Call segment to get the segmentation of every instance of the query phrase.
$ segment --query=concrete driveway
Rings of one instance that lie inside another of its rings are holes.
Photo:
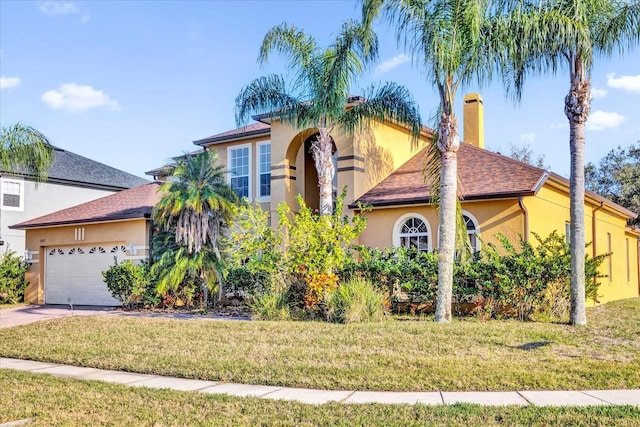
[[[112,307],[84,306],[74,306],[72,311],[68,305],[28,305],[14,308],[0,310],[0,328],[10,327],[20,325],[27,324],[43,320],[53,319],[67,316],[107,314],[112,313],[116,313]]]
[[[68,305],[48,305],[32,305],[0,310],[0,328],[10,327],[20,325],[27,324],[39,321],[69,316],[90,315],[108,315],[126,317],[142,317],[184,319],[221,320],[249,320],[249,317],[243,316],[223,315],[212,313],[204,315],[200,314],[196,315],[192,314],[177,312],[147,312],[123,311],[116,307],[90,306],[74,306],[72,311]]]

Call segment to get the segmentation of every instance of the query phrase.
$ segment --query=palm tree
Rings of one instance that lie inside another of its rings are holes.
[[[569,122],[570,133],[569,140],[571,158],[570,182],[571,308],[570,323],[576,325],[586,325],[585,292],[585,244],[584,199],[585,192],[584,171],[585,125],[590,112],[591,86],[590,81],[594,60],[597,55],[608,57],[616,51],[622,53],[640,41],[640,1],[633,2],[614,0],[547,0],[531,3],[520,0],[510,6],[510,14],[505,18],[502,28],[514,42],[506,52],[512,62],[515,94],[519,99],[525,78],[530,73],[554,72],[563,65],[567,65],[569,72],[569,92],[565,98],[565,114]]]
[[[363,0],[363,21],[369,25],[380,12],[396,29],[399,41],[403,41],[415,60],[421,64],[427,78],[437,89],[439,96],[439,110],[436,127],[437,147],[440,162],[439,179],[439,202],[440,208],[438,258],[438,289],[436,311],[436,322],[447,322],[451,320],[452,293],[456,235],[457,175],[457,152],[460,145],[457,119],[453,108],[458,89],[474,81],[481,83],[489,79],[496,65],[488,31],[489,5],[487,0]]]
[[[208,299],[208,290],[214,287],[219,277],[221,253],[218,248],[218,240],[223,226],[231,220],[234,205],[237,201],[237,196],[226,182],[224,169],[217,164],[217,153],[206,151],[195,155],[186,155],[177,159],[170,172],[170,178],[158,189],[164,194],[154,208],[152,215],[155,222],[164,231],[172,234],[172,241],[164,244],[170,249],[160,255],[160,259],[154,265],[154,271],[160,274],[159,291],[179,287],[183,281],[190,279],[198,281],[202,289],[206,306]]]
[[[0,169],[9,172],[16,172],[28,174],[32,176],[38,181],[42,181],[46,180],[48,167],[53,163],[54,148],[50,143],[45,135],[31,127],[18,123],[11,126],[2,128],[0,132]]]
[[[349,91],[355,79],[377,55],[377,36],[370,30],[350,21],[343,25],[333,44],[325,50],[320,49],[314,39],[294,26],[284,23],[269,30],[265,36],[260,50],[259,61],[265,64],[271,51],[275,50],[284,56],[296,76],[290,88],[285,84],[285,78],[277,74],[258,78],[242,89],[236,100],[236,120],[239,126],[246,124],[253,114],[268,112],[273,117],[298,128],[314,128],[319,131],[311,149],[318,175],[320,193],[320,210],[322,215],[330,215],[333,207],[332,181],[335,173],[332,156],[333,143],[331,133],[338,130],[350,136],[374,121],[384,122],[389,121],[404,125],[409,128],[413,143],[417,145],[421,127],[418,110],[410,94],[404,87],[391,83],[368,89],[363,99],[350,103]]]

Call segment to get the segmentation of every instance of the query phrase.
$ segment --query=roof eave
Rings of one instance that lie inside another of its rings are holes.
[[[253,130],[231,135],[226,136],[205,138],[200,140],[193,141],[193,144],[198,145],[202,147],[212,145],[246,139],[250,137],[253,137],[265,135],[270,135],[271,129],[269,128],[265,128],[263,129]]]
[[[118,216],[80,219],[64,221],[57,221],[24,225],[20,224],[13,225],[8,227],[9,229],[24,230],[46,228],[80,224],[88,225],[89,224],[100,224],[112,222],[117,222],[135,220],[150,219],[150,214],[145,212],[143,215]]]
[[[401,199],[385,202],[374,202],[372,203],[359,200],[347,206],[351,209],[358,209],[359,204],[375,208],[380,207],[396,207],[409,205],[426,204],[431,204],[432,202],[431,197],[422,197],[418,198],[409,198]],[[532,191],[508,192],[496,193],[478,194],[466,196],[460,198],[460,202],[469,201],[487,200],[506,199],[515,199],[519,197],[532,196],[536,193]]]

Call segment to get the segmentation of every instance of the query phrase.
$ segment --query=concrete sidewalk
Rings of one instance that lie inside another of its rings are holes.
[[[86,380],[96,380],[138,387],[144,387],[229,395],[242,397],[249,396],[281,400],[292,400],[310,404],[322,404],[330,402],[338,402],[347,404],[370,403],[395,404],[414,404],[419,403],[431,405],[470,403],[491,406],[520,405],[553,406],[633,405],[640,408],[640,389],[628,390],[547,391],[477,392],[405,392],[335,391],[227,383],[160,376],[47,363],[16,359],[0,358],[0,368],[18,370]]]

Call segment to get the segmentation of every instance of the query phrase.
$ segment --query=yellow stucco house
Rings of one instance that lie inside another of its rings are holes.
[[[353,213],[359,202],[371,205],[366,229],[357,243],[379,248],[404,245],[432,251],[437,246],[438,212],[430,203],[430,192],[423,179],[423,165],[426,160],[424,146],[431,133],[425,128],[420,148],[412,148],[406,129],[389,123],[377,125],[353,138],[334,133],[336,176],[333,186],[337,189],[347,186],[346,213]],[[479,250],[482,242],[497,242],[494,235],[502,233],[515,243],[521,234],[529,239],[534,232],[544,237],[556,230],[564,235],[569,226],[569,181],[563,177],[484,149],[483,123],[484,107],[479,94],[465,96],[464,115],[464,140],[458,153],[459,192],[468,232],[474,249]],[[262,208],[271,212],[275,223],[277,205],[283,200],[295,211],[297,194],[301,194],[309,207],[319,208],[319,195],[315,168],[309,150],[310,142],[316,133],[315,129],[297,129],[265,115],[255,117],[256,122],[248,126],[194,141],[205,150],[217,150],[221,162],[229,171],[229,183],[239,195],[260,203]],[[640,296],[639,263],[640,230],[627,227],[625,222],[636,214],[588,190],[585,201],[586,242],[593,242],[589,249],[593,255],[612,252],[602,266],[602,273],[606,275],[600,288],[602,302]],[[359,102],[361,98],[351,97],[350,102]]]
[[[26,245],[33,254],[26,300],[35,303],[117,305],[102,282],[101,272],[113,263],[113,259],[141,259],[149,256],[150,212],[159,197],[155,182],[18,224],[12,228],[26,231]],[[345,214],[353,214],[359,202],[371,205],[367,226],[358,243],[373,247],[410,246],[425,250],[437,249],[438,212],[430,203],[430,192],[423,179],[424,147],[431,134],[425,127],[420,147],[411,147],[407,129],[385,122],[351,137],[334,133],[336,176],[334,183],[336,190],[346,186]],[[496,242],[495,235],[500,232],[516,243],[520,235],[530,238],[534,232],[544,237],[554,230],[564,234],[569,222],[569,181],[563,177],[484,149],[482,98],[476,94],[465,97],[464,114],[464,140],[458,153],[459,192],[468,233],[474,249],[479,250],[483,243]],[[238,194],[258,203],[270,213],[275,226],[277,205],[284,201],[295,211],[297,194],[301,194],[309,207],[319,208],[317,176],[309,148],[316,129],[296,129],[266,115],[256,117],[256,123],[193,142],[204,150],[217,150],[221,163],[228,169],[228,182]],[[592,192],[587,192],[585,199],[586,237],[593,255],[611,253],[602,266],[601,302],[640,296],[639,262],[640,230],[625,226],[627,219],[634,218],[636,214]],[[167,169],[161,168],[147,173],[161,179]],[[352,96],[350,103],[360,102],[361,98]]]

